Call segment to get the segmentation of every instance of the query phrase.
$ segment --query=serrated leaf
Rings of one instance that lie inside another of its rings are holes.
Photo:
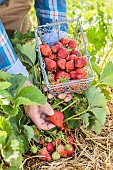
[[[94,130],[98,136],[98,134],[100,134],[102,127],[98,121],[99,120],[95,120]]]
[[[33,103],[38,105],[42,105],[46,104],[46,97],[42,94],[40,90],[34,86],[29,86],[22,88],[18,93],[16,97],[16,99],[19,97],[23,97],[28,99]]]
[[[4,113],[10,115],[10,116],[14,116],[18,114],[18,108],[16,107],[13,108],[11,105],[3,105],[1,106],[2,108]]]
[[[92,66],[93,70],[97,73],[98,77],[100,74],[100,67],[93,61],[91,61]]]
[[[36,53],[35,49],[36,43],[32,41],[29,41],[29,42],[22,45],[18,46],[18,48],[21,52],[22,53],[28,57],[32,62],[34,65],[36,58]]]
[[[0,90],[2,90],[6,89],[11,86],[11,83],[7,81],[3,82],[0,82]]]
[[[6,72],[0,70],[0,80],[5,80],[10,78],[11,76],[12,78],[12,75]]]
[[[25,105],[29,105],[36,104],[27,98],[23,97],[18,97],[15,101],[15,106],[17,107],[22,104]]]
[[[101,107],[105,107],[107,103],[107,101],[103,93],[100,92],[100,88],[97,88],[93,86],[92,87],[85,91],[85,93],[89,103],[92,107],[97,106]]]
[[[110,62],[108,62],[103,71],[101,75],[100,76],[100,81],[101,83],[111,87],[113,87],[113,64],[110,60]]]
[[[24,126],[26,136],[27,135],[29,142],[31,139],[32,137],[33,139],[34,133],[33,128],[31,126],[25,125]]]
[[[94,108],[89,110],[92,112],[93,112],[93,113],[100,124],[102,127],[105,123],[106,119],[106,114],[107,114],[105,109],[103,108]]]
[[[13,97],[15,97],[17,92],[18,92],[18,91],[24,84],[27,80],[28,79],[20,74],[19,75],[15,75],[8,80],[12,85],[12,86],[8,88],[9,93],[11,93]]]
[[[4,145],[6,141],[7,136],[7,132],[5,131],[0,130],[0,145],[1,143],[4,147]]]
[[[86,113],[80,116],[84,121],[87,128],[89,125],[89,115],[90,117],[89,113]]]
[[[10,123],[9,124],[9,120],[6,119],[2,116],[0,116],[0,130],[6,131],[8,135],[12,134],[12,127]]]

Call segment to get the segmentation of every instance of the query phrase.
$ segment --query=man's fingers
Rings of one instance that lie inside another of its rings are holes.
[[[64,100],[64,102],[69,102],[72,98],[72,94],[67,94]]]
[[[64,99],[67,95],[66,93],[60,93],[62,94],[58,94],[58,98],[60,99]]]
[[[54,111],[49,103],[46,103],[46,105],[41,106],[40,109],[41,112],[51,116],[54,114]]]
[[[54,124],[45,122],[45,123],[39,125],[38,128],[42,130],[50,130],[50,129],[55,127],[55,125]]]

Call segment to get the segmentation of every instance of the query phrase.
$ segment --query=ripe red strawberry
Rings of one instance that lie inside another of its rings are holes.
[[[69,144],[74,144],[74,138],[70,135],[68,135],[67,138]]]
[[[39,143],[41,145],[43,145],[45,141],[44,137],[41,137]]]
[[[60,43],[61,41],[62,45],[67,45],[70,41],[70,39],[66,37],[62,38],[61,37]]]
[[[46,44],[42,44],[41,46],[40,44],[40,50],[43,56],[48,57],[52,52],[50,47]]]
[[[52,156],[53,160],[59,160],[60,159],[60,155],[58,151],[56,151],[52,153]]]
[[[61,129],[63,128],[63,123],[64,117],[63,113],[58,111],[54,111],[54,115],[50,116],[49,117],[50,122],[51,122]]]
[[[70,72],[70,77],[72,80],[76,79],[76,74],[77,76],[76,70],[74,70]]]
[[[74,60],[78,57],[74,54],[71,54],[69,57],[69,60]]]
[[[69,73],[67,73],[64,71],[58,71],[56,74],[56,80],[61,79],[70,79],[70,77]]]
[[[77,89],[79,86],[79,85],[80,84],[76,83],[70,88],[73,90]]]
[[[70,41],[68,45],[69,48],[74,49],[77,47],[77,42],[75,40],[71,39],[70,40]]]
[[[57,60],[57,65],[60,69],[65,70],[66,64],[66,60],[64,59],[61,59]]]
[[[77,67],[81,67],[79,68],[86,66],[87,62],[86,58],[85,58],[81,56],[81,57],[76,58],[75,62],[75,66]]]
[[[70,51],[70,55],[75,54],[76,56],[80,56],[81,55],[80,51],[79,51],[76,49]]]
[[[46,144],[46,149],[47,147],[48,152],[54,152],[54,148],[53,144],[49,142],[49,143]]]
[[[63,48],[63,45],[59,42],[57,43],[56,43],[50,47],[53,53],[58,53],[56,52],[60,49],[58,48]]]
[[[76,71],[78,74],[85,74],[86,76],[86,71],[85,67],[81,67],[83,68],[77,68]]]
[[[49,57],[49,59],[56,61],[57,59],[57,54],[51,54]]]
[[[66,61],[69,61],[70,60],[70,56],[68,55],[66,59]]]
[[[72,60],[67,62],[66,63],[66,69],[67,71],[71,71],[74,70],[74,61]]]
[[[76,77],[76,79],[80,80],[81,79],[86,79],[86,77],[87,79],[86,74],[77,74]]]
[[[64,59],[66,59],[68,55],[68,53],[67,49],[63,48],[60,48],[58,51],[57,55],[61,58]]]
[[[72,156],[74,153],[74,148],[71,144],[67,144],[66,143],[65,148],[67,152],[67,155],[70,156]]]
[[[55,74],[52,74],[50,71],[48,74],[48,78],[49,82],[54,82],[55,80]]]
[[[66,150],[64,145],[63,144],[59,144],[61,145],[58,145],[56,149],[60,154],[62,157],[66,157],[67,155],[67,150]]]
[[[46,148],[45,147],[43,148],[39,151],[39,155],[42,155],[46,157],[39,157],[40,160],[45,161],[51,161],[51,157]]]
[[[56,62],[48,58],[45,58],[46,67],[48,71],[52,71],[55,70],[57,65],[56,66]]]
[[[54,147],[57,145],[61,144],[61,139],[56,139],[58,140],[53,140],[52,143]]]

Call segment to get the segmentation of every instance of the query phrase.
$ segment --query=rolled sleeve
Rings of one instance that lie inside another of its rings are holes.
[[[57,0],[44,0],[46,1],[40,0],[35,0],[35,7],[36,13],[38,20],[38,24],[41,25],[48,23],[49,23],[60,20],[60,21],[65,20],[66,20],[66,1],[64,0],[61,1]]]

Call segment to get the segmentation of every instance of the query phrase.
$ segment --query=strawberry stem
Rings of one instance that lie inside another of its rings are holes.
[[[59,105],[65,102],[63,101],[61,101],[51,107],[53,108],[54,109]]]
[[[63,121],[65,122],[69,120],[74,118],[74,119],[78,116],[79,116],[83,114],[89,110],[89,106],[87,109],[82,112],[79,113],[68,118]]]
[[[77,100],[74,100],[71,104],[67,106],[63,109],[62,110],[61,112],[63,112],[73,105],[73,104],[77,102]]]

